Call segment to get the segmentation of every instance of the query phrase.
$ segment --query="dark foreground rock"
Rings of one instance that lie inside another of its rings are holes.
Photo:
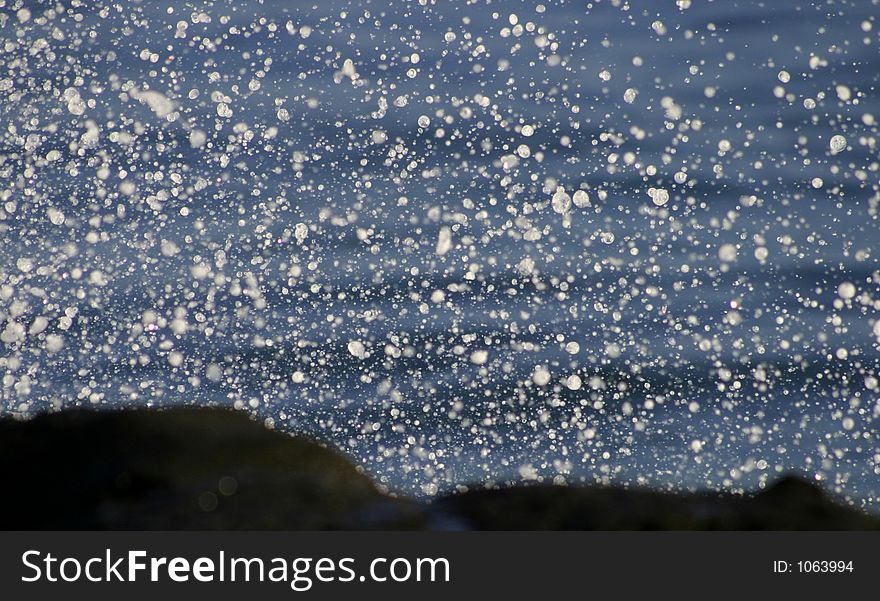
[[[788,476],[757,495],[744,497],[704,493],[700,494],[680,495],[637,489],[539,486],[477,491],[439,500],[438,505],[473,529],[488,530],[851,530],[880,528],[880,521],[859,511],[834,503],[821,489],[799,478]]]
[[[307,440],[293,438],[268,429],[238,412],[194,408],[162,411],[145,410],[92,412],[80,410],[44,415],[25,422],[0,421],[0,474],[3,484],[0,500],[0,527],[32,529],[315,529],[382,526],[383,515],[393,515],[395,524],[406,521],[410,504],[383,497],[368,478],[356,470],[344,457]]]
[[[449,527],[483,529],[879,529],[879,519],[836,503],[810,483],[789,476],[752,498],[710,494],[676,495],[652,491],[608,488],[532,486],[497,490],[476,490],[423,504],[384,495],[342,456],[315,443],[271,431],[240,413],[208,409],[175,409],[102,412],[72,411],[41,416],[29,421],[0,420],[0,529],[355,529],[372,528],[409,529]]]

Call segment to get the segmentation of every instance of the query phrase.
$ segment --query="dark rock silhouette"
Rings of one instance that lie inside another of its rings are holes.
[[[241,413],[222,410],[189,408],[164,410],[91,411],[74,410],[40,416],[28,421],[0,420],[3,493],[0,497],[0,529],[369,529],[471,528],[476,529],[803,529],[824,530],[880,528],[880,519],[833,502],[821,489],[799,478],[787,477],[757,495],[743,497],[714,494],[675,495],[648,490],[614,488],[530,486],[472,492],[444,497],[427,505],[383,494],[343,456],[310,441],[269,430]]]
[[[878,529],[880,521],[857,510],[834,503],[821,489],[800,478],[789,475],[755,496],[739,496],[704,493],[681,495],[639,489],[537,486],[474,491],[440,500],[438,506],[455,515],[471,528],[485,530],[841,530]]]
[[[395,503],[395,523],[408,505],[382,496],[367,477],[358,472],[345,458],[312,442],[271,431],[239,412],[204,409],[176,409],[164,411],[146,410],[92,412],[79,410],[43,415],[26,422],[0,421],[0,448],[4,494],[0,495],[0,526],[5,528],[74,529],[321,529],[371,525],[372,515],[383,516],[382,506]]]

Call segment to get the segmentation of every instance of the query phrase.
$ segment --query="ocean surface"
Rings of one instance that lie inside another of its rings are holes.
[[[344,451],[384,487],[424,497],[471,486],[527,481],[645,485],[666,489],[753,490],[783,473],[799,472],[860,507],[880,506],[880,218],[880,90],[880,5],[875,1],[433,1],[27,2],[4,0],[0,12],[0,412],[20,416],[71,406],[234,405],[282,431],[318,438]]]

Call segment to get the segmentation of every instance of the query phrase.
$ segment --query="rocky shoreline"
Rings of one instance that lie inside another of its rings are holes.
[[[680,495],[641,489],[586,487],[528,486],[487,490],[483,489],[442,497],[428,504],[386,495],[340,454],[312,442],[272,431],[241,413],[217,409],[180,408],[165,410],[92,411],[76,410],[47,414],[28,420],[0,419],[3,493],[0,497],[0,529],[283,529],[425,529],[714,530],[831,530],[880,529],[880,519],[835,502],[815,485],[795,477],[785,477],[753,497],[711,493]]]

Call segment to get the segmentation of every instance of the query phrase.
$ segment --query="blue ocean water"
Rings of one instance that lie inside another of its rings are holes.
[[[345,451],[380,483],[399,492],[428,496],[458,488],[530,480],[564,483],[607,482],[677,489],[751,490],[787,471],[801,472],[859,506],[877,507],[880,465],[876,428],[880,407],[880,266],[878,262],[878,7],[876,2],[637,1],[587,2],[203,2],[53,3],[8,1],[0,7],[0,120],[0,359],[2,412],[25,416],[67,406],[237,406],[283,431],[315,437]]]

